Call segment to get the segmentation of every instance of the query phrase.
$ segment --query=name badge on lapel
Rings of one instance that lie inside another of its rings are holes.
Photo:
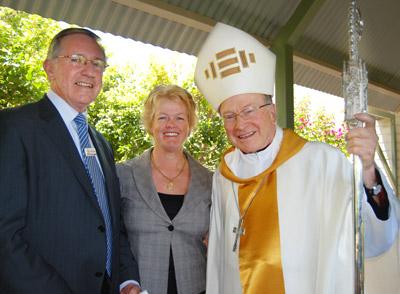
[[[85,148],[85,152],[86,156],[96,156],[97,154],[96,149],[94,148]]]

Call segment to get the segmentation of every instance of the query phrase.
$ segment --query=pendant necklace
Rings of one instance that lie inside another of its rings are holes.
[[[263,180],[252,197],[243,214],[242,216],[239,206],[238,197],[235,192],[234,182],[231,182],[235,200],[236,204],[238,210],[239,218],[238,226],[233,228],[233,233],[235,233],[236,234],[234,243],[233,247],[233,251],[234,253],[237,249],[237,244],[240,238],[240,235],[244,235],[246,230],[242,228],[243,222],[243,220],[251,204],[262,186],[266,180],[269,174],[266,174]]]
[[[184,156],[184,161],[182,166],[178,173],[178,174],[173,177],[169,177],[162,172],[156,164],[154,158],[153,153],[151,153],[151,161],[158,172],[165,178],[169,180],[169,182],[167,185],[167,189],[169,190],[173,190],[174,188],[173,180],[180,176],[184,169],[186,164],[186,159]]]

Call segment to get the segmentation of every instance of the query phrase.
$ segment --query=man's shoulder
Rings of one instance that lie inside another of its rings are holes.
[[[13,107],[2,109],[0,111],[0,116],[3,117],[11,118],[15,116],[22,116],[27,114],[25,113],[29,113],[37,109],[37,106],[38,102],[32,102],[22,105]]]
[[[314,141],[308,141],[305,145],[305,147],[312,149],[319,149],[323,150],[327,152],[340,152],[337,148],[329,144],[324,142]]]
[[[3,127],[8,125],[17,128],[21,127],[25,127],[29,128],[34,126],[36,120],[40,117],[40,113],[38,105],[39,102],[28,103],[20,106],[13,107],[0,110],[0,126]]]
[[[14,118],[20,118],[25,117],[30,115],[38,115],[41,108],[47,109],[47,107],[51,106],[51,103],[45,94],[40,100],[34,102],[30,102],[25,104],[13,107],[2,109],[0,111],[0,116],[2,117],[6,117],[9,119],[16,117]]]
[[[326,158],[326,160],[338,160],[346,158],[344,153],[335,147],[327,143],[315,141],[308,141],[299,152],[299,156],[302,156],[309,155],[316,159],[321,158]]]

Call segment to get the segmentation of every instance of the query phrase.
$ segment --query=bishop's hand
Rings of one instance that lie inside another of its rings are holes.
[[[373,187],[376,182],[374,159],[375,151],[377,147],[379,138],[376,133],[375,124],[375,119],[373,116],[366,113],[360,113],[355,115],[355,118],[363,122],[364,122],[364,127],[360,127],[349,130],[346,136],[347,145],[346,143],[347,151],[351,154],[358,155],[361,159],[363,166],[363,179],[364,185],[368,188]]]

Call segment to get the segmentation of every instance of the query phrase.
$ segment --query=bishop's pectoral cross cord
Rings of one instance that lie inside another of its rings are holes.
[[[239,206],[239,201],[238,197],[235,192],[235,188],[232,181],[232,187],[237,207],[239,215],[239,219],[238,226],[233,228],[233,233],[235,233],[236,234],[235,239],[233,246],[233,252],[237,251],[238,242],[240,239],[240,235],[244,235],[246,230],[242,228],[243,222],[243,220],[251,204],[259,191],[269,175],[269,174],[270,173],[266,174],[261,183],[258,187],[256,191],[251,199],[244,212],[242,216]]]

